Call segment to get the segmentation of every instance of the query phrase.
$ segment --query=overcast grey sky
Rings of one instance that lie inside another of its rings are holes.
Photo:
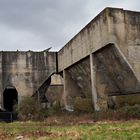
[[[0,0],[0,50],[7,50],[11,51],[16,50],[25,50],[41,51],[48,48],[52,46],[52,51],[57,51],[61,48],[78,32],[92,19],[102,10],[106,7],[115,7],[127,9],[140,11],[140,0]]]

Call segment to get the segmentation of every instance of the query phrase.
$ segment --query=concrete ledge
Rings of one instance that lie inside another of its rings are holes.
[[[131,95],[127,95],[117,96],[116,97],[117,106],[120,107],[127,105],[131,105],[140,104],[140,94],[136,94],[132,95],[131,93]]]

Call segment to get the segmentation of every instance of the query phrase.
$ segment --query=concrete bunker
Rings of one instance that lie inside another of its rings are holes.
[[[15,87],[13,86],[7,86],[4,91],[3,94],[3,107],[8,111],[13,112],[13,109],[14,105],[18,103],[18,93]]]

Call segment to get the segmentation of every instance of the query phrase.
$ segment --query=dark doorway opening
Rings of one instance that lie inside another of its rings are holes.
[[[5,88],[3,95],[3,102],[4,108],[8,111],[13,112],[13,109],[14,105],[18,103],[18,93],[15,87],[9,87]]]

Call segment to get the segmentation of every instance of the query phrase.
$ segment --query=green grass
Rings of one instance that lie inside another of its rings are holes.
[[[140,138],[140,120],[134,120],[132,121],[110,121],[98,122],[90,124],[85,124],[61,125],[62,124],[58,125],[52,124],[54,125],[49,125],[45,122],[24,122],[4,123],[0,123],[0,140],[15,140],[19,136],[23,136],[22,140],[23,139],[30,140],[36,140],[34,139],[43,140],[55,140],[53,139],[60,140],[139,140]]]

